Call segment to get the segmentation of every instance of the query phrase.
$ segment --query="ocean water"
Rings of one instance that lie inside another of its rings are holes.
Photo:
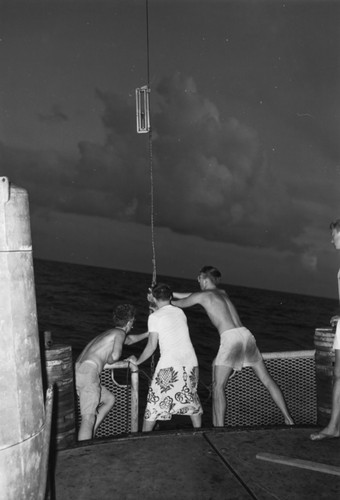
[[[54,343],[71,345],[74,359],[91,339],[111,327],[112,310],[120,303],[132,303],[137,307],[137,314],[133,333],[141,333],[147,330],[148,304],[146,298],[147,290],[151,282],[151,275],[129,271],[110,269],[35,259],[34,266],[39,331],[42,336],[45,330],[51,331]],[[329,327],[330,317],[335,314],[338,304],[337,299],[324,298],[222,284],[237,309],[243,324],[255,335],[260,351],[265,352],[307,350],[314,348],[313,339],[315,329]],[[199,394],[205,411],[204,419],[209,423],[211,408],[211,364],[217,352],[219,344],[219,336],[202,309],[199,306],[186,310],[191,337],[199,362],[200,374]],[[158,275],[157,280],[168,283],[176,291],[195,291],[199,289],[196,279],[191,280]],[[141,406],[140,413],[143,409],[151,368],[149,359],[141,367],[140,393]],[[122,359],[132,354],[138,355],[144,349],[145,341],[129,346],[125,346]]]

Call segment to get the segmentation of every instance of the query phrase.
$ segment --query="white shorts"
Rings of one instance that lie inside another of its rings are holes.
[[[333,349],[336,350],[340,350],[340,319],[337,323],[335,336],[334,338]]]
[[[221,333],[220,338],[220,347],[214,362],[214,366],[227,366],[231,367],[235,370],[240,370],[245,366],[252,366],[262,360],[262,357],[257,347],[255,338],[249,330],[245,327],[241,327],[228,330]]]

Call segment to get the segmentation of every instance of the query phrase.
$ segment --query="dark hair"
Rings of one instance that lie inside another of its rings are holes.
[[[160,284],[155,284],[152,288],[152,295],[158,300],[170,300],[172,296],[172,291],[170,286],[164,283],[158,283]]]
[[[202,267],[199,273],[210,279],[214,284],[216,284],[220,281],[221,277],[221,275],[220,271],[216,268],[212,266],[206,266]]]
[[[330,227],[330,229],[331,231],[336,230],[338,233],[340,230],[340,219],[335,220],[337,221],[331,222]]]
[[[117,306],[113,312],[113,320],[114,326],[117,326],[124,327],[129,321],[134,319],[136,313],[136,309],[133,305],[127,304],[122,304]]]

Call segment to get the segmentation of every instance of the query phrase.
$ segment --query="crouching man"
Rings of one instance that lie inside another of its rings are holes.
[[[110,391],[100,384],[100,375],[103,370],[114,368],[114,363],[118,361],[121,356],[123,344],[131,344],[149,336],[147,332],[137,335],[128,335],[133,326],[136,312],[135,307],[129,304],[121,304],[113,311],[113,328],[104,332],[92,340],[84,349],[78,358],[75,367],[76,390],[80,401],[81,423],[78,435],[78,441],[91,439],[94,437],[98,427],[114,405],[115,397]]]

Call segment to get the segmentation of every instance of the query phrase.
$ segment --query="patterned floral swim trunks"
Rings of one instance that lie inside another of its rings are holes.
[[[197,393],[199,374],[198,366],[174,366],[176,367],[156,368],[149,390],[147,398],[147,404],[145,412],[144,419],[148,421],[163,420],[171,420],[173,414],[182,415],[198,415],[203,413],[199,397]]]

